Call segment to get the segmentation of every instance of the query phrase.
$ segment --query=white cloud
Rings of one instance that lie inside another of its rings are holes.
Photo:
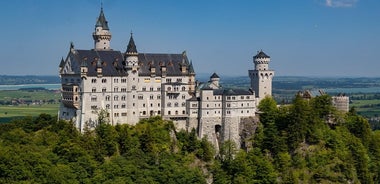
[[[325,5],[328,7],[346,7],[344,8],[352,7],[360,0],[325,0]]]

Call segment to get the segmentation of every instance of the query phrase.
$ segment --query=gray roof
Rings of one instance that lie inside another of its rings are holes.
[[[169,76],[175,76],[188,75],[188,73],[182,73],[181,68],[183,66],[187,67],[187,68],[189,72],[189,62],[187,56],[182,54],[167,54],[145,53],[139,53],[138,55],[139,67],[140,67],[139,71],[139,75],[142,76],[149,76],[151,67],[155,68],[156,75],[160,75],[162,74],[161,67],[164,66],[166,67],[166,74]]]
[[[87,76],[96,76],[97,74],[96,68],[101,66],[102,70],[102,75],[107,76],[115,76],[127,74],[124,68],[124,64],[125,66],[123,55],[120,51],[106,50],[75,50],[74,55],[75,59],[78,63],[78,66],[86,66],[87,64],[88,70]],[[162,75],[161,67],[164,66],[166,67],[166,76],[181,76],[190,74],[188,73],[182,73],[181,67],[183,66],[187,67],[188,71],[190,66],[186,55],[180,54],[164,54],[142,53],[138,53],[139,67],[139,76],[151,76],[151,67],[155,67],[155,75]],[[81,71],[78,68],[77,71]]]
[[[137,53],[137,49],[134,41],[132,33],[131,34],[128,46],[127,47],[126,53]]]
[[[250,90],[240,89],[215,89],[213,92],[214,95],[221,95],[230,96],[247,95],[251,95],[254,93]]]
[[[254,56],[254,58],[269,58],[271,57],[266,54],[265,54],[262,50],[258,52],[257,55]]]
[[[65,62],[64,61],[63,56],[60,62],[59,67],[63,67]]]
[[[210,78],[221,78],[214,72],[211,76]]]
[[[120,51],[113,51],[93,50],[76,50],[75,54],[74,54],[76,59],[79,63],[79,66],[86,66],[87,64],[88,70],[87,76],[96,76],[97,74],[96,68],[101,66],[102,70],[102,75],[107,76],[115,76],[125,74],[125,70],[123,68],[123,56]]]
[[[106,20],[103,10],[103,8],[101,8],[101,11],[96,23],[95,27],[101,27],[105,30],[109,30],[108,23]]]

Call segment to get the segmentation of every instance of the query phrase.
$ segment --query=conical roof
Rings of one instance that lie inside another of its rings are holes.
[[[103,30],[109,30],[108,23],[106,20],[103,10],[103,8],[101,8],[101,11],[95,26],[98,27],[102,27]]]
[[[131,33],[130,39],[127,47],[126,53],[137,53],[137,51],[135,43],[133,38],[133,34]]]
[[[210,78],[221,78],[214,72]]]
[[[269,58],[271,57],[266,54],[265,54],[262,50],[258,52],[256,56],[253,57],[255,58]]]
[[[63,56],[60,62],[59,67],[63,67],[64,65],[64,61]]]

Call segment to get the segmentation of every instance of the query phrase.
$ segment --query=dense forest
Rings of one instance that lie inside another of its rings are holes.
[[[105,116],[100,113],[99,120],[100,124],[93,130],[87,129],[82,133],[78,132],[71,122],[57,121],[56,117],[44,114],[34,118],[30,117],[16,120],[0,125],[0,183],[161,183],[322,183],[380,183],[380,132],[372,131],[366,119],[356,114],[355,109],[351,109],[349,113],[343,114],[333,108],[330,96],[324,95],[308,100],[296,96],[292,104],[278,107],[275,100],[268,98],[262,100],[259,106],[260,112],[260,122],[255,132],[248,142],[252,144],[248,150],[237,150],[232,142],[225,142],[217,152],[206,139],[197,138],[195,129],[190,132],[176,131],[172,122],[164,120],[158,117],[142,120],[137,125],[109,125]]]

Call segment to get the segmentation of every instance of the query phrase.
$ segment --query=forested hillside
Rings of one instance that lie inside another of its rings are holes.
[[[371,131],[368,121],[357,114],[353,108],[348,114],[341,114],[332,107],[330,97],[326,95],[307,100],[297,97],[291,105],[278,107],[273,99],[267,98],[262,101],[259,106],[261,112],[259,127],[251,138],[252,148],[248,150],[236,150],[232,142],[227,142],[221,145],[218,154],[205,139],[197,139],[195,130],[188,132],[176,132],[173,124],[158,117],[143,120],[135,126],[125,125],[110,126],[104,116],[100,116],[100,123],[95,130],[87,130],[83,133],[79,133],[70,122],[57,121],[55,117],[43,114],[35,118],[25,118],[0,125],[0,183],[175,183],[206,183],[212,181],[216,183],[380,183],[380,133]]]

